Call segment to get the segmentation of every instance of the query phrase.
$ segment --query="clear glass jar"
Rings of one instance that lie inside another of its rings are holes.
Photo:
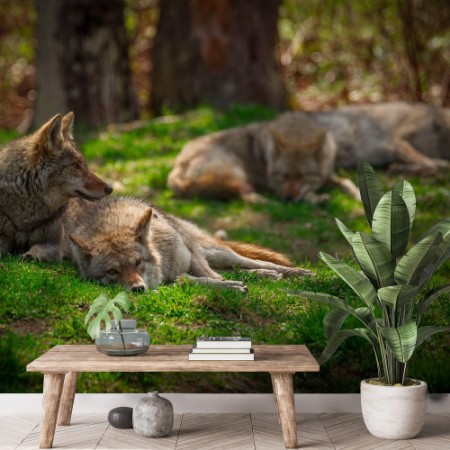
[[[149,349],[150,343],[150,338],[148,332],[144,330],[140,330],[136,329],[136,321],[131,319],[129,319],[120,321],[120,331],[113,320],[110,332],[101,331],[101,336],[95,339],[96,349],[100,352],[110,356],[129,356],[144,353]]]

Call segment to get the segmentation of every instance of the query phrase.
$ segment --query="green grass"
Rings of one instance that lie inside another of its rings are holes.
[[[14,130],[0,130],[0,145],[1,145],[9,141],[18,137],[19,137],[19,133]]]
[[[195,222],[211,231],[226,229],[231,239],[261,244],[287,253],[297,264],[311,268],[317,275],[313,278],[300,278],[277,281],[256,279],[253,275],[232,273],[225,276],[246,282],[250,290],[247,295],[183,283],[161,287],[157,293],[132,294],[132,314],[138,321],[139,326],[148,329],[153,343],[190,344],[201,334],[218,335],[235,334],[250,335],[255,343],[289,344],[304,343],[318,355],[326,342],[321,328],[326,306],[289,296],[281,289],[307,289],[328,292],[356,301],[351,291],[317,260],[318,250],[350,259],[349,247],[333,221],[337,216],[351,228],[368,231],[361,205],[336,189],[328,189],[331,200],[319,206],[281,202],[273,196],[267,205],[247,205],[240,201],[229,202],[176,199],[166,187],[166,179],[174,159],[185,142],[197,135],[272,117],[274,112],[255,107],[235,107],[222,115],[204,107],[184,116],[149,123],[140,129],[124,133],[104,132],[98,137],[85,138],[81,146],[94,171],[115,185],[115,194],[141,196],[166,211]],[[0,392],[38,392],[42,390],[42,375],[25,373],[25,365],[51,346],[62,343],[90,343],[83,321],[91,302],[103,291],[111,297],[122,290],[119,286],[106,287],[81,279],[72,264],[42,264],[20,261],[17,256],[5,255],[0,260]],[[101,374],[82,374],[79,385],[80,392],[140,392],[152,390],[180,392],[271,392],[270,377],[260,374]],[[360,379],[375,375],[375,366],[370,349],[362,340],[354,339],[345,343],[328,363],[322,366],[320,374],[300,374],[295,377],[296,392],[358,392]],[[450,392],[450,375],[444,368],[450,356],[449,334],[433,336],[412,358],[410,376],[427,380],[432,392]],[[434,223],[448,216],[450,201],[448,176],[410,180],[416,191],[419,205],[413,232],[415,240]],[[448,324],[450,313],[449,298],[443,298],[430,309],[427,320],[437,325]],[[381,174],[384,185],[391,186],[399,179]],[[449,282],[448,265],[442,272],[441,283]],[[10,133],[1,131],[0,142],[14,136]],[[355,172],[340,173],[356,181]]]

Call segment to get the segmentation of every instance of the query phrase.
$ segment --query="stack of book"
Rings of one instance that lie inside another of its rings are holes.
[[[240,361],[245,360],[254,360],[254,354],[251,342],[251,338],[247,337],[201,337],[196,341],[189,353],[189,360],[203,361],[220,360]]]

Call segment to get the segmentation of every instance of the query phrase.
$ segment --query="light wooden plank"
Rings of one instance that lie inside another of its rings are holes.
[[[349,434],[354,437],[360,434],[366,434],[366,429],[361,414],[353,414],[343,413],[341,414],[320,414],[320,418],[330,437],[334,443],[338,443],[342,440],[345,440]]]
[[[255,450],[285,450],[284,440],[282,435],[281,426],[278,421],[278,416],[274,414],[252,413],[251,415],[253,431],[255,442]]]
[[[17,447],[33,430],[39,426],[40,420],[40,414],[16,414],[12,415],[8,414],[0,414],[0,449],[7,449],[9,450]]]
[[[176,446],[177,450],[189,450],[238,449],[247,450],[254,449],[254,442],[250,414],[184,414]]]
[[[321,414],[320,417],[325,428],[332,442],[337,450],[359,450],[363,448],[369,450],[383,448],[383,450],[405,449],[413,450],[412,445],[407,441],[398,441],[378,438],[371,435],[366,428],[361,414],[346,414]]]
[[[140,437],[132,430],[121,430],[110,427],[106,419],[106,414],[92,414],[74,415],[71,427],[57,427],[53,448],[63,449],[134,450],[146,449],[155,450],[251,450],[284,450],[284,445],[281,430],[276,414],[254,414],[187,414],[175,416],[174,433],[165,438],[153,439]],[[296,419],[298,430],[299,447],[303,450],[323,450],[336,448],[342,450],[446,450],[450,448],[450,414],[428,414],[423,430],[417,438],[409,440],[386,440],[373,437],[365,428],[361,414],[297,414]],[[0,415],[0,450],[36,450],[38,446],[40,428],[38,415],[15,414],[13,415]]]
[[[334,445],[332,444],[324,427],[318,415],[316,414],[297,414],[296,419],[298,431],[297,433],[299,448],[311,450],[315,450],[334,449]],[[255,440],[256,450],[264,450],[268,449],[272,450],[285,448],[280,426],[275,414],[258,414],[252,413],[252,419],[253,429]]]
[[[416,438],[409,440],[416,450],[437,450],[450,449],[450,413],[445,414],[428,414],[423,428],[420,434]]]
[[[298,439],[300,448],[305,449],[334,449],[334,445],[332,444],[328,434],[318,414],[297,414]]]
[[[111,426],[109,426],[99,443],[96,450],[117,450],[115,449],[126,450],[150,449],[155,450],[174,450],[176,447],[176,443],[182,419],[182,414],[175,414],[173,429],[169,436],[158,438],[149,438],[138,435],[133,429],[117,429]]]
[[[110,450],[117,449],[123,450],[125,449],[130,450],[148,448],[162,450],[170,450],[175,449],[176,443],[176,434],[172,434],[167,437],[161,438],[149,438],[137,435],[132,429],[121,430],[109,427],[105,434],[96,448],[97,450],[106,449]]]
[[[71,426],[57,426],[53,443],[53,448],[72,449],[94,450],[105,432],[109,425],[104,414],[85,414],[87,415],[74,416]],[[40,426],[35,428],[17,448],[17,450],[36,450],[39,446]]]

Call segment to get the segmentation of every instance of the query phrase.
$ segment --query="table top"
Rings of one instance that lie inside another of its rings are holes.
[[[299,372],[316,372],[320,369],[318,364],[305,345],[253,345],[255,361],[188,361],[188,354],[192,346],[188,345],[152,345],[146,353],[134,356],[108,356],[99,352],[94,345],[57,345],[26,366],[28,372],[58,373],[73,372],[266,372],[275,373],[286,372],[290,373]]]

